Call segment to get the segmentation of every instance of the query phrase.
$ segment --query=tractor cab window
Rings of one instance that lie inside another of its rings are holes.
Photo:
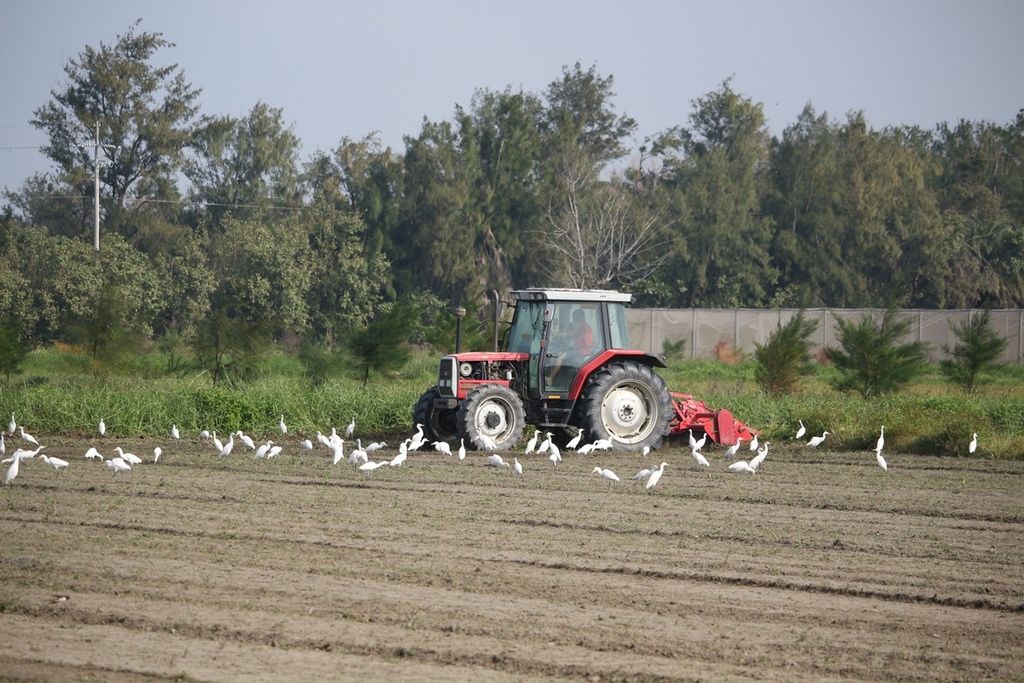
[[[619,303],[609,303],[608,308],[609,322],[611,334],[611,343],[609,347],[619,349],[626,349],[630,348],[627,321],[623,304]]]
[[[604,326],[602,322],[600,302],[557,302],[549,305],[551,320],[544,362],[545,391],[556,392],[567,392],[580,367],[606,348]]]

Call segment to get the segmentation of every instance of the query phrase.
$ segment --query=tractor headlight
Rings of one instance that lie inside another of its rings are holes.
[[[459,369],[461,376],[469,378],[473,372],[473,368],[471,364],[467,362],[463,362],[465,363],[461,363]]]

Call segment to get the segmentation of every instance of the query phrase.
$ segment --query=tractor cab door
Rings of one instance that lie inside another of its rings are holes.
[[[580,368],[590,360],[607,348],[607,339],[602,302],[550,302],[546,304],[545,317],[548,321],[541,368],[544,394],[567,394]]]

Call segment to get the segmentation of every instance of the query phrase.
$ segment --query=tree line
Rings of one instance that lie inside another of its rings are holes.
[[[616,107],[613,77],[574,63],[540,92],[480,90],[445,121],[424,120],[418,133],[404,136],[402,151],[385,147],[376,134],[340,138],[336,147],[300,160],[300,142],[281,109],[260,101],[241,117],[203,115],[197,90],[179,66],[162,62],[173,43],[135,24],[109,44],[86,47],[65,65],[65,81],[35,111],[31,123],[45,133],[52,168],[6,193],[0,227],[0,317],[28,343],[35,344],[122,327],[150,337],[209,335],[212,320],[222,332],[232,325],[334,344],[407,299],[428,319],[455,303],[474,308],[490,289],[536,286],[606,287],[632,290],[639,305],[674,307],[782,306],[976,308],[1024,306],[1024,109],[1008,124],[962,120],[929,129],[910,125],[875,129],[859,111],[836,120],[808,105],[779,136],[769,133],[762,105],[734,90],[730,80],[695,100],[678,124],[630,148],[638,123]],[[97,123],[100,129],[102,249],[92,251],[93,169],[91,139]]]

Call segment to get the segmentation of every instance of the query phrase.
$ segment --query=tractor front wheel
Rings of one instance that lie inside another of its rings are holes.
[[[434,441],[449,441],[455,438],[457,434],[457,427],[456,423],[457,409],[438,409],[434,407],[434,399],[441,397],[438,387],[433,387],[422,394],[413,411],[413,424],[423,425],[425,438]]]
[[[615,450],[640,450],[645,446],[656,449],[667,434],[672,413],[671,395],[663,379],[648,366],[632,362],[613,363],[599,371],[590,380],[585,395],[582,420],[589,439],[610,439]]]
[[[465,438],[467,446],[487,450],[508,450],[522,437],[525,425],[525,412],[519,396],[509,388],[496,384],[482,386],[472,391],[460,405],[457,420],[459,436]]]

